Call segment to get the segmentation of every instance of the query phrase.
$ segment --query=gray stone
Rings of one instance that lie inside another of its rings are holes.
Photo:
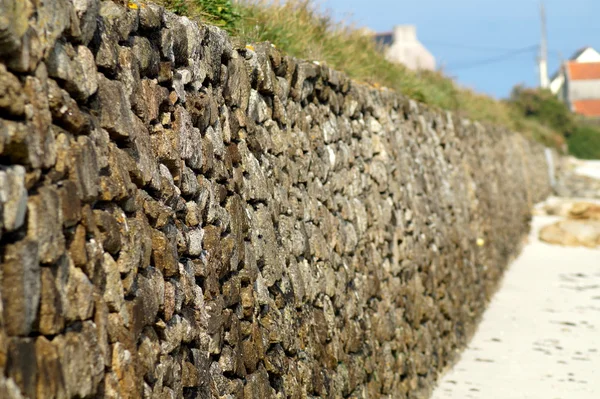
[[[90,127],[89,118],[80,109],[75,101],[69,95],[66,91],[61,89],[54,80],[48,80],[48,101],[53,121],[55,124],[59,125],[68,131],[75,134],[82,134]]]
[[[243,58],[235,54],[228,64],[228,77],[223,90],[223,95],[229,106],[239,107],[243,111],[245,112],[247,108],[250,95],[249,80]]]
[[[7,376],[14,381],[26,397],[35,397],[36,393],[36,382],[38,375],[38,371],[36,361],[36,350],[34,338],[11,338],[8,344]]]
[[[126,41],[132,33],[133,33],[137,30],[139,22],[139,16],[137,11],[129,12],[123,7],[114,2],[108,1],[110,2],[101,1],[99,15],[101,18],[103,23],[118,35],[118,41]]]
[[[25,187],[25,168],[19,165],[14,165],[4,170],[0,170],[0,203],[3,216],[2,222],[2,227],[7,231],[13,231],[21,227],[24,222],[27,209],[27,191]]]
[[[63,295],[63,302],[65,305],[65,317],[67,321],[87,320],[91,318],[93,313],[94,307],[93,295],[94,287],[84,272],[80,269],[74,266],[72,261],[66,259],[61,267],[59,279],[62,281],[60,284],[61,295]]]
[[[15,116],[20,116],[24,114],[25,101],[22,85],[16,76],[7,71],[5,64],[0,64],[0,109],[9,113]]]
[[[98,70],[103,71],[110,75],[116,75],[117,71],[117,67],[119,64],[119,36],[118,32],[112,29],[104,23],[100,23],[97,30],[99,32],[98,37],[99,42],[95,60]],[[107,4],[107,2],[103,2],[102,4]]]
[[[83,46],[78,46],[74,48],[69,44],[63,44],[58,42],[47,58],[48,74],[52,77],[64,82],[65,89],[74,97],[80,100],[85,100],[98,90],[98,77],[93,55],[87,47]]]
[[[202,167],[203,161],[202,141],[200,131],[192,125],[192,120],[190,115],[185,108],[178,106],[175,111],[175,120],[173,124],[173,128],[178,137],[178,145],[177,147],[179,156],[186,161],[186,163],[191,169],[198,170]]]
[[[73,331],[69,331],[64,334],[57,337],[52,341],[57,349],[64,378],[65,388],[68,397],[78,396],[83,397],[91,395],[96,392],[93,385],[92,372],[95,360],[92,356],[92,352],[93,348],[88,345],[83,334]]]
[[[45,55],[48,50],[53,48],[56,41],[60,38],[62,34],[70,25],[70,17],[72,9],[72,4],[67,0],[57,0],[52,2],[38,3],[36,9],[36,17],[34,27],[36,31],[39,42],[40,52]]]
[[[51,269],[44,266],[41,270],[41,286],[40,299],[39,314],[36,325],[36,330],[45,335],[55,335],[61,332],[64,327],[65,322],[64,317],[64,313],[65,307],[63,303],[63,297],[59,291],[58,282],[56,277]]]
[[[0,397],[8,399],[24,399],[19,388],[12,378],[7,378],[3,375],[0,375]]]
[[[123,288],[120,275],[117,264],[109,254],[104,254],[102,261],[102,268],[106,279],[103,298],[108,307],[111,312],[119,312],[124,304],[124,299]]]
[[[189,256],[199,256],[202,252],[203,248],[202,244],[202,240],[204,235],[204,231],[200,228],[192,230],[188,233],[189,240],[188,251]]]
[[[158,29],[161,27],[164,10],[160,7],[153,4],[144,4],[140,9],[140,28],[146,31],[153,31]]]
[[[63,374],[62,364],[61,364],[57,346],[41,335],[35,341],[35,348],[37,372],[38,377],[36,387],[37,398],[50,398],[63,397],[67,396],[65,385],[65,378]]]
[[[122,236],[121,227],[114,216],[110,212],[99,210],[94,210],[93,213],[95,226],[96,226],[100,234],[97,238],[102,244],[104,250],[114,255],[115,255],[121,250],[121,242]],[[120,215],[120,219],[124,221],[124,215]]]
[[[97,107],[101,113],[99,117],[101,126],[107,130],[113,138],[118,139],[129,138],[134,130],[134,123],[129,100],[125,92],[123,84],[119,82],[106,79],[102,74],[98,74],[98,82]]]
[[[62,231],[62,215],[58,193],[54,187],[43,187],[39,189],[38,194],[30,197],[28,201],[28,226],[27,230],[28,236],[32,241],[38,242],[39,259],[43,263],[51,264],[57,261],[60,256],[64,253],[65,247],[65,241]]]
[[[3,319],[8,323],[4,326],[7,334],[25,336],[31,332],[33,323],[38,311],[40,296],[40,270],[38,254],[38,243],[30,240],[23,240],[13,244],[6,245],[2,270],[2,289]]]
[[[152,78],[158,76],[160,60],[158,54],[154,50],[149,40],[143,37],[135,36],[132,41],[134,55],[139,65],[140,75]]]
[[[28,20],[30,15],[33,11],[28,1],[14,0],[8,0],[0,3],[0,55],[4,59],[15,56],[23,46],[23,38],[28,28]]]
[[[54,45],[57,40],[70,25],[72,12],[71,3],[65,0],[60,0],[42,3],[35,3],[35,9],[30,5],[30,1],[18,1],[8,0],[2,3],[1,13],[3,20],[1,24],[3,32],[2,50],[9,66],[19,71],[34,70],[40,61]],[[30,15],[35,11],[35,18],[29,19]]]
[[[251,90],[250,92],[248,112],[248,117],[252,119],[257,123],[262,123],[266,121],[272,115],[265,101],[259,93],[255,90]]]
[[[113,346],[112,357],[112,366],[118,382],[117,388],[121,397],[126,398],[132,398],[139,397],[139,387],[140,385],[138,381],[139,377],[136,373],[132,353],[119,343],[115,343]]]
[[[79,136],[76,142],[71,143],[69,166],[69,178],[74,182],[77,187],[78,194],[80,199],[86,202],[92,201],[97,197],[99,185],[98,166],[98,160],[96,150],[89,137]]]
[[[118,260],[119,269],[120,273],[127,273],[148,267],[150,263],[152,247],[151,230],[150,226],[146,217],[143,213],[139,212],[134,219],[130,218],[125,221],[127,228],[127,234],[123,234],[122,246]]]
[[[78,34],[75,38],[84,45],[88,44],[92,38],[96,29],[100,3],[99,0],[73,0],[73,5],[76,16],[78,20],[77,22],[78,28]]]
[[[54,142],[54,133],[49,129],[52,120],[47,98],[48,92],[46,83],[47,77],[47,72],[43,63],[36,70],[36,77],[26,77],[24,90],[29,99],[29,103],[25,107],[28,131],[28,136],[25,142],[27,146],[26,150],[29,154],[29,160],[33,167],[41,167],[48,168],[54,165],[56,158],[56,154]]]
[[[167,276],[172,276],[178,272],[178,258],[177,249],[167,238],[164,233],[154,230],[152,231],[152,259],[155,267]]]

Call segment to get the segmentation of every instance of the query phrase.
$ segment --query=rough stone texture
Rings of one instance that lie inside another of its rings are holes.
[[[583,161],[570,157],[564,157],[557,162],[557,172],[555,188],[555,192],[561,197],[574,198],[583,198],[600,199],[600,164],[596,161]],[[589,163],[591,167],[589,167],[592,173],[586,172],[581,170],[581,164]]]
[[[583,246],[591,248],[595,248],[600,245],[600,221],[568,220],[563,220],[550,225],[546,226],[540,230],[540,240],[553,244],[568,246]]]
[[[566,199],[561,201],[557,201],[553,198],[554,201],[550,201],[538,210],[538,213],[559,216],[567,219],[545,226],[539,230],[539,236],[540,240],[548,243],[569,246],[582,246],[593,248],[600,246],[600,205],[592,202],[576,202]]]
[[[0,302],[0,397],[228,398],[381,397],[416,398],[426,396],[438,375],[468,339],[507,262],[518,251],[521,236],[527,231],[531,205],[550,193],[544,148],[502,128],[457,119],[452,114],[435,111],[390,91],[370,89],[324,67],[284,56],[268,44],[238,49],[219,28],[198,25],[150,4],[126,8],[123,1],[80,0],[43,2],[7,0],[0,13]]]

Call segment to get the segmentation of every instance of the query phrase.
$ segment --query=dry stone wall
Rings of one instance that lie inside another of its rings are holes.
[[[268,43],[248,47],[234,44],[219,28],[198,25],[151,4],[127,7],[121,2],[90,0],[3,0],[0,19],[0,398],[188,398],[425,397],[440,372],[470,335],[508,260],[518,251],[521,236],[527,231],[531,204],[550,193],[543,148],[505,130],[455,119],[451,114],[434,110],[389,91],[372,89],[326,67],[285,56]]]

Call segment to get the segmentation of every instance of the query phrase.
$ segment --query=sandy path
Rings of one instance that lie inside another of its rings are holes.
[[[558,220],[554,217],[536,216],[533,221],[529,244],[506,273],[503,283],[486,312],[475,336],[455,367],[444,376],[433,395],[433,399],[460,399],[464,398],[499,399],[527,398],[540,399],[600,399],[600,250],[551,246],[537,240],[537,233],[540,227]]]
[[[579,161],[579,164],[574,171],[578,174],[583,175],[597,179],[600,179],[600,161],[593,161],[590,160],[586,161]]]

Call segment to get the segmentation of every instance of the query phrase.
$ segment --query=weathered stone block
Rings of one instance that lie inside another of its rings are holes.
[[[249,79],[246,67],[243,58],[238,55],[234,55],[229,62],[227,69],[228,74],[223,91],[223,95],[227,103],[231,107],[236,107],[245,112],[247,108],[250,95]]]
[[[25,65],[18,63],[23,59],[23,55],[18,53],[26,53],[29,49],[24,42],[24,37],[29,27],[28,20],[33,10],[28,1],[10,0],[2,3],[0,7],[0,14],[2,16],[0,50],[0,55],[4,61],[8,61],[10,66],[14,67],[19,71],[27,70],[29,66],[29,59],[26,59]],[[18,59],[15,60],[9,60],[14,57]]]
[[[53,263],[64,253],[65,247],[65,240],[62,231],[62,215],[58,192],[54,187],[43,187],[38,190],[38,194],[29,198],[28,203],[28,237],[33,241],[38,242],[39,259],[43,263]]]
[[[36,383],[39,373],[37,365],[35,340],[32,338],[11,338],[8,343],[7,375],[15,382],[20,389],[22,393],[28,397],[35,397],[36,393]]]
[[[64,227],[72,227],[80,221],[81,217],[81,202],[77,194],[77,186],[71,181],[65,181],[59,190],[60,212],[62,215],[62,220]]]
[[[69,178],[74,182],[77,187],[79,198],[86,202],[92,201],[97,197],[99,180],[98,169],[98,163],[96,151],[90,139],[87,137],[79,136],[76,142],[71,143],[69,166]]]
[[[99,117],[100,125],[108,131],[114,139],[120,140],[129,138],[134,130],[134,124],[130,101],[121,82],[109,80],[101,74],[98,74],[98,92],[96,98],[96,108],[99,112]]]
[[[97,70],[93,55],[87,47],[83,46],[72,47],[70,44],[64,44],[58,41],[46,60],[48,71],[48,75],[64,83],[65,89],[75,98],[81,100],[85,100],[95,93],[98,89],[98,77]]]
[[[139,65],[141,75],[153,78],[158,76],[159,68],[159,62],[160,60],[158,55],[152,46],[149,40],[141,36],[137,36],[132,39],[133,52]]]
[[[108,307],[111,312],[119,312],[124,304],[124,300],[123,287],[121,281],[121,276],[119,272],[117,263],[114,260],[109,254],[104,254],[102,261],[102,267],[105,277],[105,284],[103,298]]]
[[[4,170],[0,170],[0,201],[2,213],[2,227],[7,231],[13,231],[21,227],[24,222],[27,209],[28,195],[25,186],[25,168],[19,165],[14,165]]]
[[[64,317],[65,307],[63,303],[64,298],[59,290],[57,278],[52,269],[44,266],[41,270],[41,286],[39,312],[35,328],[40,333],[46,335],[55,335],[59,333],[63,330],[65,322]]]
[[[61,273],[59,289],[64,298],[63,302],[65,305],[65,317],[67,321],[87,320],[92,317],[94,307],[93,292],[94,288],[89,279],[83,271],[75,266],[71,260],[64,260],[59,273]]]
[[[110,212],[99,210],[93,210],[94,217],[94,221],[100,233],[100,240],[105,250],[114,255],[115,255],[120,251],[122,238],[121,227],[114,216]]]
[[[71,23],[77,26],[72,28],[73,35],[76,40],[84,45],[88,44],[92,38],[96,29],[100,2],[97,0],[78,0],[73,2],[73,6],[76,18],[76,20]]]
[[[54,342],[50,342],[47,338],[40,336],[35,341],[35,349],[37,373],[36,393],[38,399],[50,399],[62,397],[66,397],[67,393],[65,385],[65,378],[57,347]]]
[[[125,221],[128,228],[127,234],[123,235],[122,247],[118,257],[119,272],[126,273],[140,269],[144,269],[150,265],[152,250],[152,237],[151,228],[146,217],[142,212],[137,212],[135,219],[130,218]]]
[[[92,370],[95,366],[95,360],[92,356],[92,352],[95,348],[90,347],[85,339],[84,334],[74,331],[70,331],[62,335],[57,336],[52,342],[57,351],[64,378],[65,388],[68,397],[78,396],[83,397],[94,394],[96,390],[94,383]]]
[[[40,296],[40,272],[38,242],[25,239],[14,244],[10,244],[5,246],[4,261],[2,267],[2,292],[3,318],[6,324],[5,328],[8,335],[28,335],[31,331],[33,322],[38,311]]]
[[[156,230],[152,230],[152,261],[155,267],[159,270],[166,276],[170,276],[175,275],[178,271],[178,259],[177,248],[168,239],[165,234]]]
[[[23,88],[18,78],[9,72],[4,64],[0,64],[0,109],[9,113],[15,116],[19,116],[23,115],[25,107],[25,97],[23,94]]]

